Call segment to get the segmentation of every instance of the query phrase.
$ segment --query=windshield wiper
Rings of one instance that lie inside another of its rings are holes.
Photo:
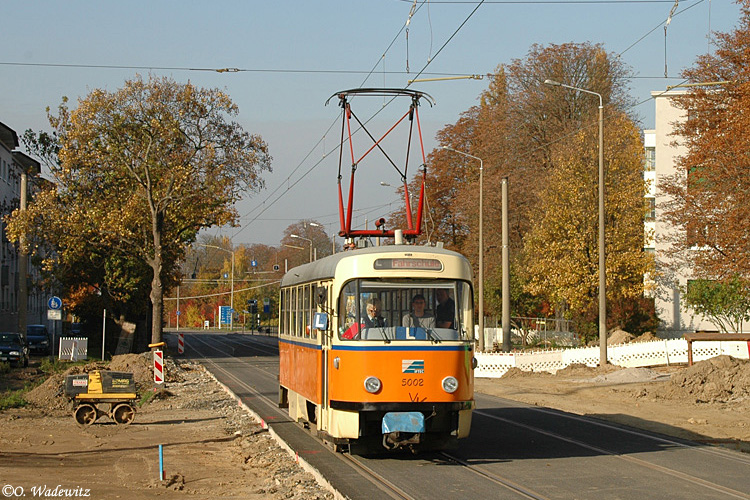
[[[425,328],[425,330],[426,334],[433,343],[439,343],[442,341],[435,335],[433,334],[435,333],[432,329],[428,328]]]

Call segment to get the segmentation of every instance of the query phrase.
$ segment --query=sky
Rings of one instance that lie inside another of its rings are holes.
[[[329,235],[338,232],[337,182],[341,123],[337,98],[324,103],[339,90],[366,87],[405,88],[409,80],[492,73],[499,66],[525,57],[532,45],[591,42],[620,57],[636,76],[630,81],[631,95],[639,104],[634,111],[646,129],[654,127],[654,105],[649,92],[680,83],[680,72],[694,63],[696,57],[713,49],[711,33],[731,31],[738,25],[740,10],[732,0],[510,0],[466,1],[350,0],[288,1],[219,0],[215,1],[163,0],[116,2],[79,0],[16,2],[4,9],[0,43],[5,49],[0,57],[0,121],[20,133],[28,129],[49,131],[45,108],[55,110],[65,95],[72,106],[94,89],[116,90],[136,75],[166,76],[202,87],[224,89],[241,110],[235,119],[248,132],[261,135],[269,146],[273,171],[264,175],[265,189],[249,194],[236,206],[241,217],[239,227],[209,229],[205,234],[231,237],[234,245],[260,243],[277,246],[286,227],[305,218],[324,225]],[[433,107],[423,101],[419,111],[426,154],[436,146],[435,134],[475,104],[489,82],[486,78],[414,82],[410,88],[426,92],[436,100]],[[357,169],[353,227],[362,227],[402,206],[393,186],[400,180],[394,169],[374,153]],[[378,138],[407,110],[409,100],[399,99],[387,105],[382,97],[356,97],[351,106],[363,120],[375,116],[368,126]],[[390,154],[403,164],[407,129],[400,125],[384,142]],[[416,149],[410,155],[410,177],[422,159]],[[350,161],[344,161],[343,182],[348,184]],[[240,71],[215,71],[233,67]]]

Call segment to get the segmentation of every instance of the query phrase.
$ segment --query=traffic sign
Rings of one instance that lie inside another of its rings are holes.
[[[220,306],[219,309],[220,324],[230,325],[231,317],[232,312],[230,307],[228,306]]]
[[[251,266],[253,267],[257,267],[257,260],[251,260]]]
[[[47,305],[48,303],[48,308],[54,310],[58,310],[62,308],[62,301],[59,297],[55,296],[53,296],[48,299]]]

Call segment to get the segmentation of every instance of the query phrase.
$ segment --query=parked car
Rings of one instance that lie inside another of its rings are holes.
[[[37,324],[39,325],[27,325],[27,329],[26,338],[30,352],[36,354],[49,355],[51,351],[51,343],[48,331],[45,325]]]
[[[8,362],[12,365],[26,367],[29,363],[29,351],[28,346],[20,334],[11,332],[0,333],[0,361]]]

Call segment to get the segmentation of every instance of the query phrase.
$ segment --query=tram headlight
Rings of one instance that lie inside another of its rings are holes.
[[[381,390],[382,385],[381,381],[377,377],[371,376],[365,379],[364,384],[366,391],[370,393],[376,393]]]
[[[456,378],[452,376],[447,376],[442,381],[442,386],[444,391],[448,393],[454,393],[458,388],[458,382]]]

